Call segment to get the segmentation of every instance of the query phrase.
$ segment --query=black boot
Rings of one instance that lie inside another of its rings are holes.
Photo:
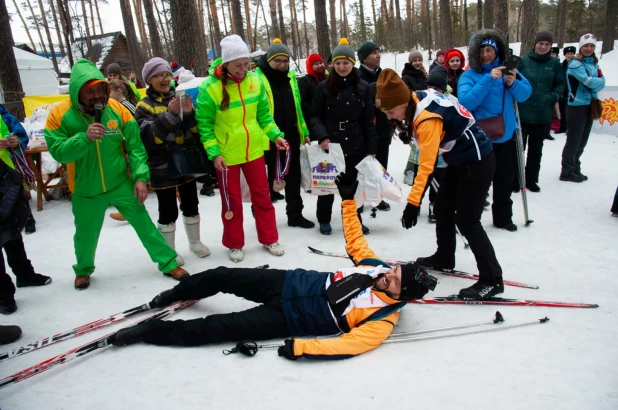
[[[36,222],[32,215],[30,215],[30,216],[26,223],[24,230],[26,234],[31,234],[35,232],[36,232]]]
[[[506,230],[510,232],[516,232],[518,228],[516,227],[518,226],[511,222],[510,222],[503,225],[500,225],[494,224],[495,227]]]
[[[147,322],[143,322],[133,326],[122,329],[117,332],[109,337],[108,341],[115,346],[125,346],[144,341],[144,339],[149,323]]]
[[[48,285],[53,281],[50,277],[36,273],[33,276],[25,278],[18,277],[16,282],[16,286],[20,288],[22,287],[41,286]]]
[[[8,326],[4,326],[0,325],[0,345],[12,343],[20,338],[22,334],[21,327],[12,325]]]
[[[459,295],[460,298],[470,300],[477,300],[488,299],[504,292],[504,286],[502,280],[489,282],[480,280],[470,287],[460,290]]]
[[[300,214],[298,215],[292,215],[288,216],[288,226],[293,227],[298,227],[306,229],[310,229],[315,227],[315,223],[309,220],[308,220],[301,215]]]
[[[4,297],[0,298],[0,313],[5,314],[9,314],[13,313],[17,310],[17,306],[13,296],[9,296],[11,297]]]
[[[443,257],[437,253],[433,255],[428,257],[421,257],[417,258],[416,262],[421,266],[437,270],[454,269],[455,265],[455,260],[454,255],[451,257]]]
[[[173,303],[180,301],[180,300],[176,295],[173,288],[162,292],[153,298],[149,304],[151,308],[162,308],[170,305]]]
[[[214,186],[210,184],[207,184],[205,183],[200,191],[200,194],[206,196],[210,197],[215,195],[214,188]]]

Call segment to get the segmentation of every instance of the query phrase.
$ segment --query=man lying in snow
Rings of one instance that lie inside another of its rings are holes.
[[[182,279],[180,284],[156,296],[150,303],[150,307],[163,307],[178,301],[206,298],[221,292],[233,294],[262,305],[240,312],[213,315],[198,319],[169,321],[152,320],[121,330],[111,337],[110,342],[116,346],[123,346],[139,342],[161,345],[195,346],[214,343],[283,338],[293,336],[319,336],[341,334],[338,338],[304,340],[286,339],[278,354],[292,360],[302,357],[317,359],[345,359],[376,348],[390,335],[399,318],[399,311],[409,300],[422,298],[430,289],[434,290],[437,280],[416,263],[392,267],[377,259],[376,255],[368,246],[363,236],[354,197],[358,182],[343,173],[335,180],[342,198],[343,225],[347,251],[356,266],[332,272],[321,272],[303,269],[286,270],[218,267]]]

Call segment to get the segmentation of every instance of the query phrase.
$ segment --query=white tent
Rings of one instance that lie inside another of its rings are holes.
[[[16,59],[24,93],[28,96],[58,94],[58,79],[51,60],[47,59],[26,51],[13,47],[14,54]]]

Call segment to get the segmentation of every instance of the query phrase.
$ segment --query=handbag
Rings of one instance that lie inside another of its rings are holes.
[[[593,120],[597,120],[601,118],[603,112],[603,108],[602,103],[599,99],[595,98],[592,98],[590,106],[590,118]]]
[[[477,125],[489,136],[491,140],[497,140],[503,137],[506,131],[505,127],[504,118],[505,92],[505,88],[503,88],[503,92],[502,111],[500,115],[491,117],[481,120],[476,121]]]
[[[205,154],[201,146],[189,145],[182,145],[173,145],[168,148],[168,177],[172,179],[177,179],[185,177],[198,177],[208,174],[208,170],[206,165]]]

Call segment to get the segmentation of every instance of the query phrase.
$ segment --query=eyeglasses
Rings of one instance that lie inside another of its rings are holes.
[[[289,60],[282,60],[277,59],[273,60],[275,64],[280,65],[287,65],[289,64]]]
[[[154,76],[155,77],[160,81],[162,81],[169,78],[172,78],[172,75],[169,73],[165,72]]]

